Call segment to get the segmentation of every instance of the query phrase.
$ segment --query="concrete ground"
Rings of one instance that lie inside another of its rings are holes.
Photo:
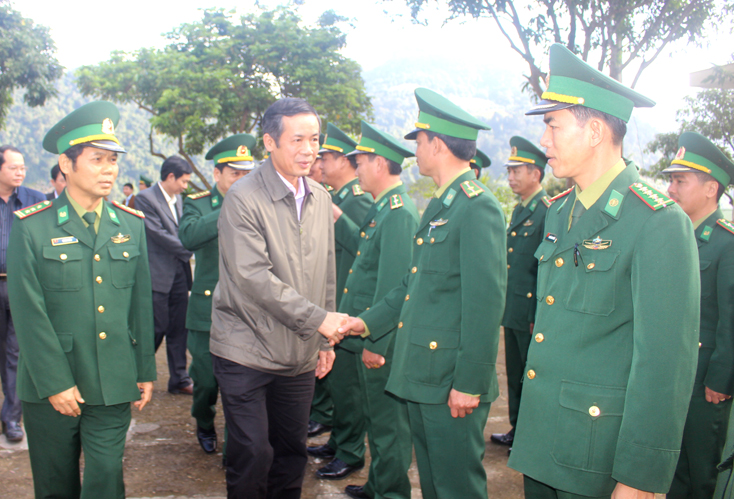
[[[165,351],[163,347],[157,353],[158,377],[152,402],[141,412],[133,409],[133,420],[129,432],[124,461],[127,496],[131,498],[222,499],[226,496],[224,472],[221,466],[222,454],[205,455],[195,439],[195,422],[190,416],[191,397],[169,394],[166,390],[168,375]],[[522,475],[506,467],[508,448],[489,443],[490,434],[509,430],[503,342],[501,338],[497,366],[501,395],[492,406],[485,430],[486,452],[484,463],[487,474],[489,497],[496,499],[522,499]],[[10,444],[0,435],[0,498],[29,499],[33,497],[32,477],[26,443]],[[322,481],[315,478],[314,472],[325,463],[311,457],[307,466],[302,499],[339,499],[347,497],[343,492],[347,484],[363,484],[368,477],[369,454],[365,468],[342,481]],[[414,460],[409,473],[413,488],[412,499],[421,499],[418,473]],[[219,436],[223,435],[224,421],[220,405],[216,423]],[[322,435],[311,441],[312,445],[326,443],[329,435]]]

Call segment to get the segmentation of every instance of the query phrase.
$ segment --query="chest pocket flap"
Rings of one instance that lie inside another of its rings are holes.
[[[43,255],[44,259],[57,261],[63,263],[77,261],[82,259],[82,248],[77,245],[47,246],[43,247]]]
[[[616,252],[607,250],[585,250],[580,248],[581,257],[586,269],[586,272],[605,272],[611,269],[615,262],[620,252]]]
[[[80,244],[70,244],[72,245],[52,246],[44,246],[42,250],[43,260],[41,263],[42,270],[40,278],[43,287],[48,290],[57,291],[76,291],[81,289],[82,277],[82,266],[81,261],[83,257],[83,250]]]
[[[128,261],[140,255],[139,249],[135,246],[131,245],[109,245],[109,251],[110,255],[113,260],[124,261]]]
[[[108,246],[109,253],[111,258],[110,267],[113,286],[117,288],[125,288],[133,286],[135,283],[136,267],[135,263],[140,252],[137,246],[133,245],[119,245],[113,244]]]

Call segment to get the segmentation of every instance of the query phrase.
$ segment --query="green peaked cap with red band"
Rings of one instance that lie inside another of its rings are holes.
[[[415,123],[416,129],[406,135],[404,139],[414,140],[420,131],[429,131],[457,138],[469,140],[477,140],[479,130],[490,130],[488,126],[443,96],[431,90],[424,88],[419,88],[414,91],[419,108],[419,114],[417,122]]]
[[[94,147],[121,153],[126,152],[115,135],[115,130],[120,118],[119,110],[113,103],[105,101],[95,101],[84,105],[73,111],[61,120],[48,131],[43,141],[43,148],[47,151],[54,154],[63,154],[66,150],[75,145],[83,144]]]
[[[550,47],[550,67],[546,83],[547,89],[541,96],[542,102],[525,114],[530,115],[544,114],[577,105],[600,111],[628,122],[635,107],[653,107],[655,102],[595,69],[579,58],[564,46],[556,43]]]
[[[402,165],[404,158],[413,157],[414,153],[405,148],[398,140],[383,132],[363,120],[361,123],[361,134],[359,142],[356,146],[354,151],[350,152],[347,156],[353,156],[359,154],[366,154],[370,153],[378,155]]]
[[[671,166],[663,170],[662,173],[668,173],[698,171],[706,173],[710,175],[725,187],[729,185],[734,177],[734,163],[728,158],[723,153],[715,144],[701,134],[689,131],[681,134],[678,141],[679,149],[675,159],[671,162]]]

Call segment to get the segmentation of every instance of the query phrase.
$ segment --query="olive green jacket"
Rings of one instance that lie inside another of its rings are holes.
[[[361,223],[373,203],[373,199],[371,195],[364,193],[360,186],[357,177],[343,186],[338,191],[334,190],[330,191],[333,203],[337,205],[349,218],[357,223]],[[335,245],[335,249],[337,284],[336,305],[338,310],[349,271],[355,258],[356,250],[350,252],[343,247],[337,239]]]
[[[335,223],[335,235],[337,243],[346,248],[348,252],[357,255],[351,268],[348,272],[345,288],[336,292],[343,292],[339,312],[345,313],[351,316],[356,316],[382,299],[387,293],[400,284],[402,278],[410,268],[413,245],[412,233],[414,235],[419,219],[417,210],[405,188],[402,184],[387,192],[379,202],[373,204],[360,226],[343,214]],[[368,349],[372,352],[385,356],[393,343],[395,328],[376,341],[369,344]],[[352,336],[344,339],[338,346],[356,353],[361,353],[363,346],[363,338]]]
[[[669,199],[640,182],[636,166],[629,162],[592,207],[585,211],[569,231],[568,223],[575,198],[573,190],[553,203],[546,216],[545,237],[535,254],[539,261],[536,323],[527,361],[513,450],[508,466],[554,488],[586,496],[610,495],[617,482],[645,491],[667,493],[677,464],[694,378],[698,345],[700,288],[697,255],[691,222],[681,209]]]
[[[720,209],[703,221],[695,232],[699,255],[701,287],[700,346],[698,354],[698,366],[693,396],[705,396],[705,386],[717,392],[730,395],[734,393],[734,224],[726,220]]]
[[[544,236],[545,215],[550,204],[545,190],[540,190],[525,207],[519,202],[513,212],[510,224],[507,230],[508,261],[508,284],[506,302],[502,326],[522,331],[530,331],[530,324],[535,322],[535,314],[537,301],[535,296],[538,262],[534,255]]]
[[[422,217],[415,235],[411,268],[399,286],[388,293],[383,300],[360,315],[370,330],[369,341],[375,343],[397,326],[394,360],[386,390],[406,400],[427,404],[445,404],[452,388],[465,393],[481,395],[482,402],[492,401],[499,395],[495,365],[497,357],[500,323],[504,309],[507,272],[505,222],[499,201],[468,171],[452,182],[440,197],[432,199]],[[371,343],[364,346],[371,351]]]
[[[8,290],[20,351],[17,388],[21,400],[32,403],[48,403],[48,397],[77,386],[86,403],[92,405],[113,405],[137,400],[141,397],[136,383],[156,380],[151,284],[143,219],[134,210],[104,201],[100,223],[94,245],[88,230],[69,202],[65,192],[52,202],[41,203],[36,211],[26,215],[24,209],[13,223],[8,249]]]
[[[224,198],[215,187],[211,190],[191,195],[184,199],[183,212],[179,225],[179,237],[184,247],[189,250],[195,252],[195,275],[187,310],[186,323],[186,328],[190,330],[209,332],[211,326],[212,296],[219,277],[219,260],[218,221],[220,209]]]

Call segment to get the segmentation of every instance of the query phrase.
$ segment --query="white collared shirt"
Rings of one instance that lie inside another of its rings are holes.
[[[305,198],[305,188],[303,182],[303,177],[298,177],[297,188],[295,187],[276,170],[276,172],[281,179],[288,188],[294,195],[296,203],[298,219],[300,222],[301,218],[301,213],[303,202]]]
[[[178,219],[175,205],[177,200],[176,196],[170,197],[166,191],[163,187],[161,182],[159,180],[158,184],[167,202],[173,216],[174,221],[178,226]]]

